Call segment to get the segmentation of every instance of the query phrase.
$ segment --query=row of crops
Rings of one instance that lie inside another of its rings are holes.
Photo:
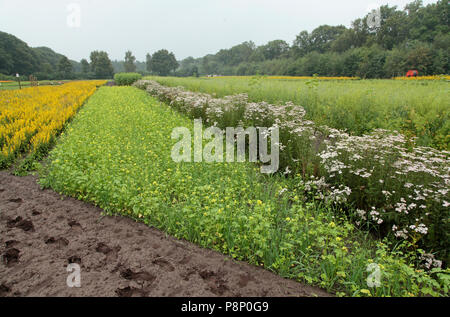
[[[265,102],[276,104],[291,102],[306,109],[306,119],[314,121],[318,125],[325,125],[359,136],[371,132],[375,129],[383,129],[399,131],[412,142],[422,146],[427,146],[442,150],[450,150],[450,103],[448,76],[441,80],[432,80],[408,79],[404,77],[398,80],[349,80],[345,78],[329,80],[325,78],[300,78],[255,76],[251,77],[186,78],[160,77],[148,77],[166,86],[182,86],[191,91],[211,94],[217,97],[246,93],[252,102]]]
[[[423,258],[420,250],[396,247],[385,240],[374,239],[367,231],[358,229],[344,213],[337,214],[331,206],[319,201],[307,200],[303,188],[299,188],[301,176],[286,177],[282,174],[270,176],[261,174],[256,165],[249,163],[176,163],[171,158],[171,149],[176,141],[171,138],[172,130],[177,127],[187,127],[192,133],[194,122],[176,110],[155,100],[145,92],[133,87],[104,87],[91,97],[62,136],[60,141],[48,158],[48,164],[41,172],[41,184],[57,191],[98,205],[109,214],[120,214],[159,228],[176,237],[184,239],[266,268],[286,277],[322,287],[339,295],[363,296],[386,295],[408,296],[445,294],[448,290],[448,270],[438,268],[418,269]],[[367,287],[368,267],[374,263],[382,270],[381,284],[373,288]]]
[[[354,136],[339,130],[323,126],[318,126],[313,122],[306,119],[307,113],[302,107],[291,103],[276,105],[265,102],[248,102],[246,94],[223,98],[215,98],[208,94],[192,92],[177,88],[163,86],[153,81],[139,81],[136,85],[192,118],[200,118],[222,129],[235,126],[278,128],[280,136],[279,145],[280,166],[285,175],[299,175],[298,188],[303,191],[304,195],[327,204],[351,217],[358,226],[384,237],[390,237],[392,241],[407,241],[412,244],[436,252],[439,258],[447,260],[449,247],[449,215],[450,197],[448,187],[450,180],[448,170],[450,163],[447,152],[425,147],[411,147],[403,135],[383,130],[378,130],[363,136]]]
[[[21,156],[27,157],[24,163],[39,167],[40,183],[61,193],[98,205],[111,215],[123,215],[156,227],[178,238],[182,238],[275,272],[285,277],[321,287],[337,295],[358,296],[431,296],[448,295],[450,269],[445,269],[448,246],[448,152],[412,146],[404,136],[381,130],[364,136],[356,136],[310,121],[306,109],[292,103],[273,104],[253,101],[245,95],[223,98],[163,86],[151,81],[140,81],[136,87],[104,87],[97,89],[105,81],[73,82],[57,87],[41,87],[0,93],[0,144],[2,148],[2,168],[7,167]],[[172,139],[173,128],[186,127],[192,134],[195,118],[203,118],[205,123],[223,128],[229,126],[272,126],[278,123],[281,133],[280,172],[269,176],[260,173],[259,165],[252,163],[177,163],[170,157],[176,140]],[[376,270],[381,274],[379,284],[369,286],[368,280]],[[123,84],[128,84],[139,76],[122,74]],[[43,165],[35,164],[53,148]],[[257,78],[254,85],[264,85]],[[166,103],[158,102],[150,93]],[[309,85],[317,85],[314,78]]]
[[[56,87],[36,87],[19,90],[1,91],[0,96],[0,169],[10,166],[18,156],[30,154],[40,156],[45,155],[68,120],[72,118],[83,104],[96,90],[98,86],[103,85],[106,81],[88,81],[84,82],[75,82]]]

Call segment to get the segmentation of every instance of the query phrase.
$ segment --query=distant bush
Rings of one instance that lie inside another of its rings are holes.
[[[10,80],[14,80],[14,77],[13,76],[5,75],[0,73],[0,80],[5,81]]]
[[[131,85],[138,80],[142,79],[142,75],[138,73],[117,73],[119,74],[115,74],[114,79],[117,85],[123,86],[127,86]]]
[[[38,72],[33,75],[39,80],[55,80],[56,78],[55,74],[51,73],[42,72]]]

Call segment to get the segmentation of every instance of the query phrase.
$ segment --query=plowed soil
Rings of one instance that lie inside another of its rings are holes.
[[[123,217],[102,216],[102,210],[92,205],[60,195],[50,190],[41,190],[34,176],[20,177],[13,176],[6,172],[0,172],[0,296],[125,296],[190,296],[273,297],[288,296],[330,296],[326,292],[281,277],[263,269],[239,262],[216,252],[201,248],[191,243],[173,238],[156,229]],[[79,263],[81,270],[81,287],[68,288],[66,280],[68,276],[67,267],[70,263]]]

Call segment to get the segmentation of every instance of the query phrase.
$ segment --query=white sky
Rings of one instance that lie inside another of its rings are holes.
[[[311,31],[321,24],[336,25],[342,24],[348,27],[353,20],[364,16],[369,8],[385,4],[396,5],[401,9],[413,0],[242,0],[56,0],[0,0],[0,31],[13,34],[33,47],[46,46],[75,60],[89,57],[90,52],[94,50],[106,50],[112,59],[123,59],[126,50],[130,49],[138,59],[143,61],[147,52],[152,53],[162,48],[173,51],[179,60],[189,56],[200,57],[249,40],[253,41],[258,45],[264,44],[271,40],[282,39],[291,44],[297,34],[303,30]],[[68,27],[67,20],[69,15],[75,11],[68,11],[67,5],[77,3],[81,11],[80,27]],[[435,3],[437,0],[423,0],[424,4]]]

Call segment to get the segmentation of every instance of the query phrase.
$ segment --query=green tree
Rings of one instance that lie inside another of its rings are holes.
[[[14,36],[0,31],[0,70],[6,74],[13,74],[18,73],[22,75],[29,75],[39,70],[39,65],[41,61],[34,50],[30,48],[27,44]]]
[[[358,70],[359,70],[359,66],[363,59],[363,55],[361,51],[361,48],[355,48],[350,50],[349,50],[343,54],[343,63],[342,76],[346,76],[350,77],[357,76]]]
[[[191,76],[197,76],[198,74],[198,68],[196,59],[190,56],[181,61],[179,69],[177,71],[177,75],[180,76],[184,77]]]
[[[108,79],[113,77],[114,73],[113,67],[110,59],[109,58],[107,53],[103,51],[93,51],[90,55],[90,61],[91,59],[90,67],[91,65],[91,70],[94,74],[95,78],[102,79]]]
[[[199,72],[197,64],[196,66],[195,64],[192,68],[192,72],[191,76],[198,77],[199,77]]]
[[[409,69],[417,69],[421,75],[427,75],[432,74],[433,57],[433,53],[431,47],[424,43],[417,43],[409,52],[407,56],[407,65]]]
[[[336,26],[322,25],[312,31],[309,41],[310,45],[310,50],[320,52],[318,53],[323,53],[330,50],[332,43],[340,36],[344,33],[346,29],[345,26]]]
[[[125,55],[124,66],[125,72],[135,72],[136,70],[136,64],[135,66],[136,59],[133,55],[131,51],[127,51]]]
[[[406,54],[405,49],[400,47],[396,47],[387,53],[386,60],[384,66],[384,71],[387,77],[392,78],[390,77],[395,77],[404,76],[407,70],[406,61]]]
[[[264,46],[260,46],[258,47],[257,47],[249,58],[249,61],[252,62],[262,62],[266,60],[266,58],[264,52],[265,48]]]
[[[63,56],[60,60],[58,64],[58,76],[62,79],[72,79],[73,77],[73,68],[72,64],[67,57]]]
[[[386,51],[382,49],[377,45],[373,45],[371,48],[365,47],[360,49],[361,57],[356,75],[362,78],[379,78],[384,77],[384,67],[386,59]]]
[[[160,76],[166,76],[177,69],[179,65],[173,53],[163,49],[154,53],[151,59],[150,65],[153,72]]]
[[[375,29],[375,40],[378,45],[385,49],[390,50],[397,44],[405,41],[408,35],[408,29],[407,16],[406,12],[397,10],[395,5],[393,8],[386,5],[380,7],[380,13],[381,17],[380,26]]]
[[[332,51],[341,53],[346,51],[357,46],[356,35],[356,34],[355,30],[351,29],[347,29],[341,34],[330,44],[330,48]]]
[[[292,49],[295,56],[299,56],[299,57],[303,56],[312,51],[311,41],[309,33],[306,31],[302,31],[297,35],[295,40],[294,40]]]
[[[270,60],[283,57],[289,52],[290,47],[288,43],[282,40],[276,40],[268,42],[266,45],[265,44],[262,48],[262,52],[264,56],[265,59]]]
[[[253,53],[256,48],[255,44],[251,41],[247,41],[242,43],[231,48],[230,53],[230,57],[228,65],[230,65],[234,66],[240,64],[241,62],[245,62],[248,61],[250,57]]]
[[[146,56],[146,69],[148,72],[152,72],[151,63],[152,58],[151,54],[148,53]]]
[[[90,70],[90,66],[88,61],[85,59],[83,59],[79,62],[81,63],[82,73],[84,74],[88,74]]]
[[[364,18],[359,18],[352,22],[352,30],[354,31],[353,42],[353,47],[355,48],[363,46],[368,40],[370,36],[370,32],[367,21],[367,16]]]
[[[11,56],[8,51],[0,46],[0,73],[5,74],[12,74],[14,68],[14,64]]]

